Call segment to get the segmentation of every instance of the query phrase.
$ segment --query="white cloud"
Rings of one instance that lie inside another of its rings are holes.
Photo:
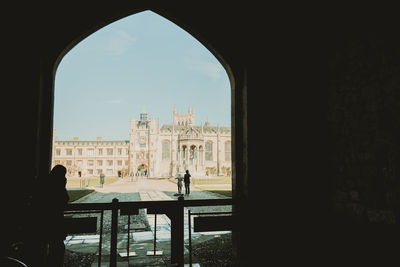
[[[119,30],[115,30],[117,31],[113,31],[113,36],[109,39],[107,44],[106,47],[106,51],[110,54],[115,56],[119,56],[123,54],[127,51],[130,46],[136,43],[136,39],[127,33],[127,32]]]

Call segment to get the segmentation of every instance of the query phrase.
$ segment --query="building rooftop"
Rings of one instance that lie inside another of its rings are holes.
[[[218,133],[218,127],[220,132],[221,133],[226,134],[230,134],[231,132],[231,127],[225,126],[190,126],[170,125],[163,125],[160,130],[162,131],[160,132],[172,132],[172,128],[174,128],[175,131],[180,132],[184,131],[188,129],[188,127],[191,127],[197,131],[201,132],[203,127],[203,133],[207,134],[208,133]]]
[[[113,143],[125,144],[129,144],[129,140],[99,140],[101,141],[95,140],[59,140],[55,140],[55,143],[60,144],[74,144],[81,145],[97,143],[98,144],[104,144],[102,145]]]

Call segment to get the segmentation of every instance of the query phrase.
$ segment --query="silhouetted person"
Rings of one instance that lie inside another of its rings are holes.
[[[178,177],[174,178],[178,180],[177,183],[178,189],[178,193],[181,194],[182,190],[182,184],[183,178],[180,173],[179,175],[178,173]]]
[[[64,242],[66,235],[64,224],[64,211],[67,205],[69,198],[66,188],[66,168],[61,165],[55,165],[47,177],[41,181],[39,191],[42,194],[39,196],[42,213],[42,231],[44,240],[48,249],[47,260],[47,267],[54,267],[63,266],[65,247]]]
[[[186,195],[189,195],[190,193],[190,179],[191,175],[189,174],[189,170],[186,170],[186,172],[184,176],[185,192]]]
[[[103,188],[105,177],[104,173],[102,171],[100,174],[100,184],[102,188]]]

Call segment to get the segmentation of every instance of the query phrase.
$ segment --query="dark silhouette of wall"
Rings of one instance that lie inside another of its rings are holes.
[[[33,231],[27,218],[30,214],[29,200],[35,179],[48,173],[50,161],[54,72],[63,55],[75,44],[89,34],[115,20],[148,8],[174,22],[198,39],[212,51],[227,69],[234,84],[233,96],[235,161],[234,196],[238,200],[239,229],[234,236],[234,252],[238,266],[244,266],[250,261],[285,266],[291,263],[321,266],[369,263],[376,257],[383,267],[383,261],[396,259],[391,252],[397,237],[399,188],[398,155],[399,148],[398,101],[400,52],[396,21],[387,19],[393,17],[374,9],[354,12],[301,5],[284,7],[253,5],[242,2],[227,5],[201,4],[178,6],[148,3],[144,5],[137,3],[114,4],[104,3],[88,4],[8,6],[3,9],[9,16],[3,17],[2,56],[2,151],[5,156],[1,169],[3,193],[3,201],[2,251],[6,250],[6,241],[20,234],[26,237]]]

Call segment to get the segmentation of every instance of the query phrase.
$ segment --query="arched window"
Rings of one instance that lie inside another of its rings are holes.
[[[209,142],[206,142],[205,147],[205,160],[208,161],[212,161],[213,159],[213,144],[210,140]]]
[[[166,140],[162,142],[162,160],[170,160],[170,142]]]
[[[232,142],[229,141],[225,142],[224,147],[225,161],[230,161],[231,159],[231,143]]]
[[[203,146],[199,146],[199,164],[201,165],[205,164],[203,162],[203,155],[204,153]]]
[[[190,147],[189,154],[190,164],[194,164],[196,162],[197,158],[197,149],[195,145],[193,145]]]
[[[182,154],[182,158],[183,162],[185,161],[186,157],[187,150],[186,152],[187,147],[185,145],[183,146],[182,147],[182,151],[181,149]]]

